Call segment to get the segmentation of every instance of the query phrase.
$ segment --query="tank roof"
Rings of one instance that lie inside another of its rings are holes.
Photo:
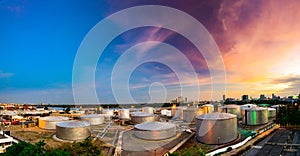
[[[245,109],[246,110],[254,111],[258,111],[267,110],[267,108],[263,107],[254,107]]]
[[[164,130],[168,129],[175,128],[175,125],[171,123],[161,122],[146,122],[144,123],[143,123],[135,125],[135,128],[141,130],[153,131],[160,130]]]
[[[242,106],[231,104],[229,105],[225,105],[220,108],[240,108]]]
[[[79,121],[64,121],[66,122],[61,122],[56,124],[57,126],[62,127],[74,128],[79,127],[86,127],[91,125],[87,122]]]
[[[65,121],[70,119],[68,117],[58,116],[46,116],[48,117],[43,117],[39,118],[39,120],[52,121]]]
[[[196,119],[209,120],[216,120],[227,119],[236,118],[237,116],[233,114],[226,113],[216,112],[212,112],[214,113],[210,113],[197,116]]]
[[[151,116],[154,114],[150,114],[143,112],[133,112],[132,111],[131,116],[141,116],[142,117]]]
[[[276,109],[274,108],[267,108],[268,110],[272,110],[276,111]]]
[[[81,118],[98,118],[103,117],[103,115],[97,114],[88,114],[90,115],[81,116]]]

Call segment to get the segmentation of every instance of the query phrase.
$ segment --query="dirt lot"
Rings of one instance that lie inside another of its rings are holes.
[[[32,128],[27,128],[15,130],[11,131],[11,135],[21,140],[28,142],[34,143],[39,142],[39,141],[44,140],[46,144],[46,146],[53,148],[58,146],[62,144],[61,142],[57,141],[52,138],[55,133],[55,130],[46,130],[36,127],[30,127]]]

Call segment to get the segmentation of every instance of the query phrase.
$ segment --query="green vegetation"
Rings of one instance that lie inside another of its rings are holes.
[[[283,107],[280,107],[279,112],[277,114],[276,119],[276,123],[281,125],[284,126],[296,125],[300,125],[300,122],[299,117],[300,119],[299,103],[293,103],[295,104],[290,104]]]
[[[41,141],[34,144],[28,143],[23,141],[8,148],[7,147],[6,153],[0,155],[7,156],[79,156],[77,155],[86,156],[96,156],[94,155],[100,156],[104,156],[101,146],[98,145],[93,142],[92,143],[91,137],[89,137],[82,142],[66,143],[55,149],[46,149],[44,141]]]
[[[202,148],[198,145],[194,146],[193,146],[189,148],[184,148],[175,152],[171,154],[168,155],[171,156],[205,156],[205,153]]]

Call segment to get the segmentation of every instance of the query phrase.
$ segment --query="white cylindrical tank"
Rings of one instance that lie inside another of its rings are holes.
[[[63,122],[69,120],[69,118],[68,117],[56,116],[46,116],[48,117],[43,117],[39,118],[39,128],[48,129],[53,129],[53,131],[56,127],[56,124],[60,122]]]
[[[196,108],[190,107],[191,108],[184,109],[183,112],[183,120],[186,122],[190,122],[194,120],[196,113],[197,109],[196,111]]]
[[[130,113],[129,109],[120,109],[118,113],[120,119],[123,120],[129,120],[130,118]]]
[[[253,107],[251,108],[242,110],[243,114],[243,119],[242,123],[248,125],[259,125],[266,124],[268,121],[268,110],[267,108],[257,107]]]
[[[135,125],[135,129],[134,133],[135,137],[146,140],[161,140],[170,138],[176,136],[176,127],[175,125],[171,123],[161,122],[146,122],[144,123]]]
[[[248,108],[259,107],[257,105],[253,104],[245,104],[241,106],[241,110],[250,109]]]
[[[142,112],[135,112],[131,113],[131,121],[136,124],[138,124],[146,122],[151,122],[155,121],[155,118],[153,114],[149,114]]]
[[[83,140],[87,138],[87,137],[91,135],[90,125],[88,122],[78,121],[68,121],[64,122],[61,122],[56,124],[56,137],[63,140],[68,140],[72,141]]]
[[[183,120],[183,110],[187,109],[187,107],[176,107],[175,113],[173,118],[175,119],[179,119]]]
[[[171,110],[167,110],[166,112],[166,116],[169,117],[173,116],[172,115],[172,111]]]
[[[88,115],[82,116],[81,117],[82,120],[87,122],[91,124],[89,125],[99,125],[104,123],[105,117],[103,114],[98,114],[100,115],[96,114],[92,114]]]
[[[275,118],[276,116],[276,109],[274,108],[268,108],[268,117],[271,118]]]
[[[161,115],[167,115],[167,111],[169,110],[161,110]]]
[[[142,110],[142,112],[149,114],[153,114],[154,111],[153,107],[143,107]]]
[[[210,113],[201,115],[196,117],[196,132],[197,130],[196,136],[197,140],[203,143],[208,144],[222,144],[230,142],[236,139],[238,135],[237,130],[237,116],[232,114],[227,113],[213,112],[215,113]]]
[[[231,104],[232,105],[227,105],[220,107],[220,112],[234,114],[235,116],[236,114],[238,118],[241,118],[241,107],[239,105],[235,105]]]

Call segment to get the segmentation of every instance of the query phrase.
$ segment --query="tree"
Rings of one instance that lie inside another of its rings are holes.
[[[71,110],[69,106],[68,106],[65,111],[65,113],[70,114],[70,110]]]

